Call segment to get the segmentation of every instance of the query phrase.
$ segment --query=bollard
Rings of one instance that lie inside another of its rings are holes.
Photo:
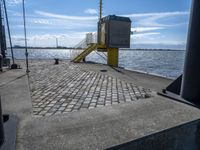
[[[55,65],[58,65],[59,63],[59,59],[55,58],[54,61],[55,59]]]
[[[0,70],[2,73],[3,69],[3,57],[0,53]]]

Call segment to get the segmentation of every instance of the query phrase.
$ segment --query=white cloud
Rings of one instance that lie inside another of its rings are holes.
[[[164,37],[160,32],[149,32],[147,33],[143,33],[135,34],[131,36],[131,43],[134,44],[147,45],[145,44],[156,45],[164,45],[162,46],[171,45],[185,45],[186,41],[182,40],[184,39],[179,39],[175,37],[175,38],[166,39],[165,35]]]
[[[135,28],[131,28],[131,31],[135,33],[147,32],[152,31],[164,29],[163,27],[133,27]]]
[[[141,33],[132,35],[133,38],[141,39],[142,38],[148,38],[148,37],[152,38],[152,35],[160,35],[160,33],[158,32],[149,32],[147,33]]]
[[[74,16],[64,15],[52,13],[41,11],[35,11],[35,16],[27,16],[27,28],[32,29],[55,29],[60,30],[58,29],[75,30],[83,30],[81,31],[87,30],[85,31],[92,29],[93,31],[95,27],[96,30],[98,17],[96,16]],[[15,23],[15,26],[20,27],[22,27],[22,25],[16,25]],[[12,19],[17,21],[16,18],[14,18]]]
[[[95,9],[86,9],[84,12],[84,13],[94,15],[98,14],[97,10]]]
[[[34,18],[32,22],[33,22],[36,24],[52,25],[52,24],[60,26],[63,26],[63,28],[74,28],[78,27],[82,28],[87,27],[92,27],[96,26],[97,20],[98,20],[98,16],[76,16],[64,15],[53,13],[42,11],[36,10],[35,13],[40,16],[46,18]],[[177,12],[167,12],[157,13],[159,12],[151,13],[145,13],[135,14],[121,15],[124,16],[133,17],[134,20],[133,25],[135,25],[138,27],[132,28],[133,30],[131,31],[142,32],[153,31],[163,29],[167,27],[177,26],[178,25],[183,24],[181,23],[160,23],[159,19],[162,19],[168,17],[180,16],[184,15],[188,15],[188,12],[182,11],[184,12],[180,12],[176,11]]]
[[[85,20],[72,20],[64,19],[44,18],[46,19],[40,18],[31,18],[26,20],[30,22],[30,23],[34,23],[35,24],[31,27],[41,27],[52,28],[71,29],[80,29],[84,30],[86,28],[93,28],[97,26],[96,23],[96,21],[90,20],[89,21]],[[49,26],[46,26],[47,25]]]
[[[93,17],[89,16],[74,16],[64,15],[53,13],[46,12],[44,11],[40,11],[36,10],[35,13],[45,17],[48,17],[61,19],[76,20],[96,20],[99,18],[96,16],[91,16]]]
[[[168,12],[156,13],[158,12],[153,13],[149,13],[133,14],[126,15],[127,17],[131,17],[135,26],[131,29],[134,33],[131,37],[131,43],[134,44],[152,44],[157,45],[155,44],[164,45],[184,45],[186,42],[186,37],[179,37],[177,34],[177,33],[172,33],[171,36],[165,35],[164,36],[160,30],[165,30],[166,28],[169,32],[171,27],[176,28],[181,25],[186,25],[186,24],[180,21],[179,23],[173,21],[174,17],[179,18],[179,17],[188,16],[189,14],[190,13],[185,11],[181,12],[175,11],[177,12]],[[162,21],[166,19],[167,19],[167,23]]]
[[[141,26],[162,27],[169,27],[181,25],[183,23],[172,23],[174,22],[170,23],[171,22],[165,23],[160,23],[159,20],[162,19],[176,17],[185,16],[189,15],[189,12],[185,11],[176,11],[174,12],[162,12],[148,13],[132,14],[122,15],[124,16],[134,18],[132,19],[136,19],[138,20],[137,23],[140,27]]]
[[[60,46],[73,46],[80,42],[85,36],[87,32],[69,32],[66,34],[38,34],[28,35],[27,38],[28,42],[28,46],[55,46],[55,39],[57,38],[60,42]],[[24,35],[12,35],[13,45],[24,45]]]
[[[10,5],[15,5],[23,3],[22,2],[22,0],[7,0],[6,2]]]
[[[53,22],[49,21],[51,20],[45,19],[33,19],[33,22],[36,24],[49,25],[53,25]]]
[[[35,14],[27,15],[27,30],[33,32],[28,37],[30,46],[55,46],[55,37],[59,38],[63,46],[71,46],[75,45],[85,37],[86,32],[95,31],[97,26],[98,17],[97,15],[93,16],[75,16],[59,14],[36,10]],[[184,41],[184,37],[178,38],[178,36],[172,39],[168,37],[163,35],[161,30],[168,29],[172,27],[177,27],[178,24],[181,24],[181,22],[177,22],[169,21],[175,17],[187,16],[190,13],[186,12],[181,12],[175,11],[177,12],[147,13],[133,14],[123,15],[130,17],[134,20],[132,24],[134,27],[130,30],[135,31],[132,37],[132,43],[136,44],[143,43],[141,44],[150,43],[160,43],[171,44],[180,43]],[[23,45],[22,38],[23,40],[23,36],[18,36],[20,37],[15,36],[14,43]],[[13,24],[12,28],[20,27],[21,29],[23,26],[21,21],[20,24]],[[13,16],[14,20],[19,22],[19,16]],[[167,18],[167,22],[162,23],[164,18]],[[49,33],[47,34],[40,34],[40,30],[43,33]],[[56,32],[65,33],[63,34],[56,34]],[[76,32],[80,30],[82,32]]]
[[[141,13],[122,15],[123,16],[134,18],[139,17],[159,17],[160,18],[174,16],[187,15],[190,13],[187,11],[177,11],[173,12],[161,12],[147,13]]]

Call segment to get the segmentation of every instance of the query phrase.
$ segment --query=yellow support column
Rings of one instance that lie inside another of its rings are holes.
[[[107,51],[108,52],[107,59],[107,63],[109,66],[118,67],[118,55],[119,51],[118,48],[108,48]]]

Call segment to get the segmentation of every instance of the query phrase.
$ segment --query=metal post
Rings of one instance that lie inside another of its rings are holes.
[[[1,53],[0,55],[0,72],[4,71],[3,70],[3,57]]]
[[[1,53],[4,59],[6,57],[5,50],[4,41],[4,37],[3,34],[4,36],[3,32],[4,28],[3,27],[3,23],[2,18],[3,20],[2,13],[2,1],[0,1],[0,43]]]
[[[4,55],[4,49],[3,51],[2,40],[3,42],[2,37],[3,39],[2,34],[2,12],[1,8],[2,4],[1,6],[1,0],[0,2],[0,42],[1,54]]]
[[[12,59],[14,65],[15,63],[14,56],[12,44],[11,36],[9,24],[8,18],[7,9],[6,5],[5,0],[3,0],[5,13],[6,20],[7,24],[8,34],[10,44]]]
[[[100,10],[99,15],[99,20],[103,19],[102,18],[102,10],[103,6],[102,8],[103,3],[102,0],[100,0],[100,7],[99,12]]]
[[[27,39],[26,26],[26,22],[25,9],[25,5],[24,0],[23,1],[23,13],[24,27],[24,32],[25,40],[24,38],[25,42],[25,49],[26,63],[26,73],[27,73],[31,72],[29,71],[28,58],[28,54],[27,43]]]
[[[190,25],[189,29],[187,45],[186,54],[185,64],[184,68],[182,84],[181,89],[181,97],[187,100],[194,102],[200,101],[200,41],[199,43],[200,35],[200,1],[198,0],[193,0],[191,13],[190,20]]]

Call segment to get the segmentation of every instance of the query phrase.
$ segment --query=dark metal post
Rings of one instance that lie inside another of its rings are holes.
[[[27,39],[26,26],[26,22],[25,9],[25,5],[24,0],[23,1],[23,13],[24,27],[24,32],[25,40],[24,38],[25,42],[25,49],[26,63],[26,73],[27,73],[31,72],[29,71],[28,58],[28,54],[27,43]]]
[[[6,4],[5,0],[3,0],[5,13],[6,20],[7,24],[8,34],[10,44],[12,59],[14,65],[15,63],[14,56],[12,44],[11,36],[9,24],[8,17]]]
[[[183,77],[181,89],[181,97],[187,100],[194,102],[198,102],[198,100],[200,104],[200,1],[198,0],[193,0],[191,13],[190,20],[190,25],[189,29],[187,45],[186,52],[185,66],[184,67]]]
[[[2,44],[2,40],[3,42],[2,37],[3,39],[2,34],[2,12],[1,5],[2,7],[1,2],[0,0],[0,44],[1,48],[0,46],[1,50],[1,54],[4,55],[4,51],[2,47],[3,47]]]
[[[0,1],[0,43],[1,53],[4,59],[6,56],[5,51],[4,38],[3,29],[4,31],[3,23],[2,18],[3,20],[2,15],[2,1]]]
[[[103,19],[102,18],[102,13],[103,5],[102,7],[103,3],[103,0],[100,0],[100,5],[99,12],[100,10],[99,15],[99,20]]]
[[[3,70],[3,57],[1,53],[0,55],[0,72],[4,71]]]

